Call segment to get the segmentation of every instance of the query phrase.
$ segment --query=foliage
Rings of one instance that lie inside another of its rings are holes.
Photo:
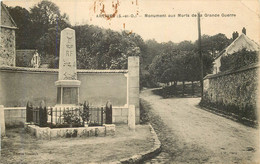
[[[50,68],[58,68],[58,62],[60,38],[60,33],[64,28],[69,27],[73,28],[76,33],[77,69],[127,69],[127,56],[140,56],[140,62],[141,74],[140,86],[154,86],[155,82],[188,81],[194,81],[199,79],[199,63],[197,55],[198,50],[197,41],[193,42],[185,40],[179,43],[168,42],[160,43],[154,40],[143,41],[142,37],[134,33],[130,33],[126,31],[116,32],[109,29],[105,29],[92,25],[81,25],[71,26],[67,14],[61,14],[58,6],[52,2],[47,0],[43,0],[31,8],[29,11],[22,7],[9,8],[10,13],[17,23],[19,29],[17,31],[17,46],[21,49],[30,48],[38,50],[42,58],[43,63],[48,63]],[[231,41],[223,34],[220,33],[213,36],[202,35],[202,46],[204,69],[204,75],[211,72],[212,59],[216,54],[227,46]],[[146,82],[148,79],[151,83]]]
[[[156,81],[154,79],[149,72],[145,70],[141,70],[140,75],[140,90],[144,87],[150,87],[148,88],[157,87]]]
[[[17,23],[18,29],[16,32],[16,49],[38,49],[38,51],[44,59],[43,60],[49,61],[45,58],[51,58],[53,59],[58,56],[59,52],[59,46],[60,32],[65,28],[70,26],[69,20],[67,14],[61,14],[58,6],[52,2],[47,0],[43,0],[28,10],[24,8],[18,7],[13,7],[15,8],[9,7],[8,9],[15,22]]]
[[[63,117],[64,123],[66,123],[70,125],[71,124],[80,124],[80,116],[79,118],[78,114],[73,113],[73,111],[69,110],[68,111],[64,111],[63,113]]]
[[[219,113],[230,116],[236,119],[240,122],[247,125],[253,125],[257,124],[257,109],[251,105],[250,104],[246,104],[242,107],[240,107],[236,104],[225,104],[222,102],[217,102],[215,103],[203,100],[204,101],[201,101],[199,105],[208,109],[213,110]]]
[[[150,104],[145,101],[146,100],[140,99],[140,106],[139,104],[140,108],[140,124],[145,124],[149,123],[149,117],[148,112],[147,110],[151,108],[149,105]]]
[[[226,47],[232,42],[232,40],[227,38],[224,34],[218,33],[220,34],[218,34],[211,36],[207,35],[203,35],[201,39],[201,48],[203,53],[207,53],[211,54],[213,58],[217,56],[216,55]],[[198,42],[198,41],[195,42],[196,48],[197,49]]]
[[[158,95],[164,98],[175,97],[199,97],[201,95],[200,92],[200,86],[198,82],[194,83],[190,83],[185,85],[185,90],[183,95],[183,86],[180,84],[179,84],[168,86],[163,87],[159,89],[153,90],[153,93]]]
[[[197,53],[177,50],[174,50],[169,53],[165,53],[159,56],[156,56],[153,61],[149,68],[149,71],[158,82],[167,83],[171,82],[184,81],[198,81],[200,78],[200,61],[199,56]],[[203,62],[204,76],[212,71],[212,64],[213,60],[211,56],[207,54],[203,54]]]
[[[8,10],[10,14],[15,22],[18,28],[18,30],[16,30],[16,48],[19,49],[30,49],[34,48],[31,41],[32,39],[32,35],[27,35],[30,34],[31,34],[32,23],[31,19],[31,15],[29,11],[24,8],[20,7],[21,6],[17,6],[15,7],[8,7]]]
[[[52,2],[47,0],[43,0],[30,9],[32,24],[32,33],[34,38],[33,39],[35,42],[35,46],[33,47],[37,48],[41,55],[45,57],[47,55],[58,56],[59,52],[59,44],[60,32],[65,28],[71,26],[68,22],[68,16],[65,14],[61,14],[58,6]]]
[[[89,103],[88,103],[85,101],[83,105],[83,111],[80,111],[80,116],[82,119],[84,124],[84,120],[85,121],[89,122],[90,116]]]
[[[259,58],[258,56],[258,52],[252,51],[247,51],[246,49],[242,49],[241,51],[234,53],[233,54],[221,57],[221,64],[220,71],[232,70],[237,69],[242,67],[247,66],[254,63],[258,63]]]
[[[140,56],[142,59],[142,54],[144,54],[146,50],[146,46],[144,42],[140,36],[135,34],[134,33],[130,34],[124,31],[121,33],[110,30],[106,30],[90,25],[83,25],[79,26],[75,26],[76,35],[77,51],[77,68],[82,69],[127,69],[127,60],[128,56]]]

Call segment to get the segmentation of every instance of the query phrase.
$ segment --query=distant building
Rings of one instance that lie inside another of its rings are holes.
[[[0,43],[0,66],[15,66],[15,56],[16,58],[15,51],[15,30],[17,29],[17,25],[16,24],[10,15],[7,9],[3,3],[1,1],[1,13],[0,32],[0,38],[1,36]]]
[[[221,61],[221,57],[225,56],[230,55],[237,52],[243,50],[241,49],[245,49],[248,51],[259,51],[259,45],[248,37],[246,35],[246,29],[244,28],[242,29],[242,33],[240,36],[237,31],[233,33],[233,42],[223,50],[217,55],[214,61],[214,67],[213,74],[219,73],[220,71]]]
[[[19,67],[28,67],[39,68],[40,66],[40,56],[37,51],[38,50],[30,49],[24,49],[22,50],[16,50],[16,66]]]

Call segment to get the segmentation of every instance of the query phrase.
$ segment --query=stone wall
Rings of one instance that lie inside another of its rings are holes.
[[[0,104],[6,107],[22,107],[26,106],[27,101],[30,100],[36,105],[39,105],[40,101],[43,100],[45,101],[47,106],[52,106],[56,104],[57,89],[54,83],[58,78],[58,70],[54,69],[45,69],[23,68],[14,67],[10,68],[6,67],[0,67],[0,83],[1,81],[0,90]],[[93,105],[105,105],[108,100],[112,101],[113,106],[124,106],[127,102],[127,79],[125,75],[127,72],[126,70],[118,71],[112,71],[78,70],[78,78],[81,82],[80,91],[80,102],[83,102],[85,100],[89,101]]]
[[[203,101],[215,107],[222,108],[219,110],[229,110],[226,112],[230,112],[250,119],[255,119],[257,106],[257,71],[259,66],[251,65],[251,66],[234,71],[230,71],[224,72],[214,75],[209,75],[204,78],[204,92]]]
[[[113,104],[113,123],[127,123],[128,113],[128,105],[135,105],[136,123],[138,124],[140,119],[139,100],[139,57],[129,57],[128,64],[128,70],[77,70],[78,80],[81,81],[79,97],[79,102],[83,103],[86,99],[92,106],[104,106],[108,100]],[[4,105],[4,107],[25,107],[28,100],[32,101],[34,105],[39,105],[42,100],[44,100],[47,106],[52,106],[56,105],[57,89],[54,82],[58,80],[58,69],[53,69],[13,67],[0,67],[0,105]],[[10,109],[6,114],[12,113]],[[17,113],[23,112],[22,110]]]
[[[11,108],[4,108],[4,113],[5,123],[6,127],[10,127],[19,126],[23,125],[26,121],[26,108],[24,107],[13,107]]]
[[[15,30],[13,29],[1,27],[0,30],[0,38],[1,36],[0,43],[0,65],[3,66],[14,66],[15,64]]]

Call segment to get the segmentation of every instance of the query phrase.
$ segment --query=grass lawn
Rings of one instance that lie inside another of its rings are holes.
[[[38,140],[26,133],[23,128],[7,129],[7,137],[1,140],[2,144],[1,157],[0,163],[34,163],[39,164],[50,163],[54,164],[63,163],[91,163],[110,162],[119,160],[123,158],[127,158],[144,151],[146,151],[153,147],[153,141],[151,137],[150,130],[148,125],[136,125],[136,132],[129,131],[127,125],[116,125],[116,135],[114,136],[101,137],[81,138],[68,138],[52,140]]]

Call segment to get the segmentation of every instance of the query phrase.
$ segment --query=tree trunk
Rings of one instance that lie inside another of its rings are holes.
[[[192,95],[194,95],[194,84],[192,80]]]
[[[174,81],[174,86],[177,87],[177,81]]]

